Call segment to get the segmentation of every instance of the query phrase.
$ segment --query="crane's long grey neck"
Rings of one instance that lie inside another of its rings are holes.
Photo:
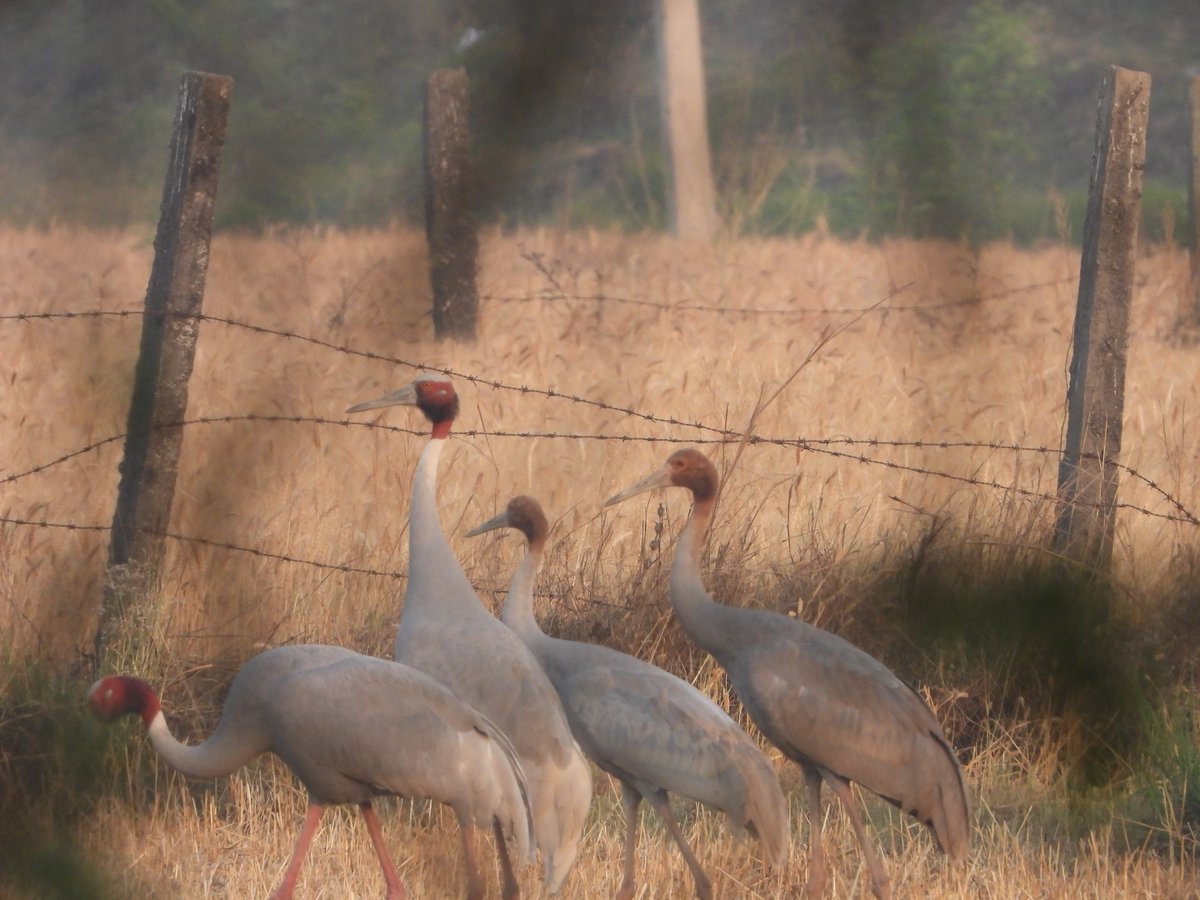
[[[266,746],[254,736],[249,734],[238,735],[234,729],[219,727],[209,739],[198,745],[186,745],[173,738],[161,709],[148,727],[148,735],[153,746],[166,763],[186,776],[199,779],[210,779],[230,774],[267,750]]]
[[[542,552],[529,548],[512,576],[501,616],[503,622],[524,641],[528,638],[542,635],[533,610],[533,593],[536,575],[541,563]]]
[[[409,536],[409,578],[405,598],[405,608],[426,608],[430,614],[482,607],[473,587],[467,579],[443,532],[437,508],[436,486],[439,458],[448,440],[435,437],[429,441],[422,453],[416,469],[411,500]]]
[[[670,595],[676,614],[689,637],[706,650],[715,655],[727,636],[721,622],[725,608],[710,598],[703,584],[700,563],[701,551],[713,510],[713,502],[709,500],[695,503],[688,521],[679,537],[670,576]]]

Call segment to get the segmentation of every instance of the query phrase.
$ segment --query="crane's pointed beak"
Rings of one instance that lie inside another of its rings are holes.
[[[415,382],[376,399],[355,404],[346,410],[347,413],[353,413],[380,408],[399,405],[415,406],[417,402],[417,395]]]
[[[507,510],[467,532],[465,537],[473,537],[491,531],[511,526],[510,525]]]
[[[668,468],[664,466],[656,470],[634,484],[606,500],[602,506],[606,507],[614,505],[638,494],[657,488],[672,486],[671,473]]]
[[[106,709],[102,699],[102,686],[104,679],[99,679],[91,686],[86,695],[85,702],[93,716],[101,722],[108,722],[113,720],[114,716]]]

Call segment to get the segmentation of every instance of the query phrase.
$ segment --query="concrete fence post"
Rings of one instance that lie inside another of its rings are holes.
[[[157,585],[170,515],[182,438],[181,429],[162,426],[184,420],[208,265],[213,215],[233,82],[230,77],[187,71],[181,84],[155,242],[155,254],[146,295],[139,357],[137,362],[108,561],[108,577],[95,638],[96,662],[101,666],[112,638],[134,626],[140,607]]]
[[[1085,225],[1067,404],[1067,432],[1058,485],[1061,506],[1054,548],[1090,570],[1106,571],[1111,559],[1121,444],[1128,324],[1135,272],[1150,91],[1150,75],[1113,66],[1102,83],[1095,151]]]

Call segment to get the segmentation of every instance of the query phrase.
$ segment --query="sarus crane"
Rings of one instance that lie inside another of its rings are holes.
[[[919,695],[875,658],[836,635],[774,611],[731,607],[714,601],[702,584],[700,551],[718,498],[719,476],[712,462],[698,450],[687,448],[674,452],[662,467],[604,502],[606,507],[648,490],[676,485],[692,492],[692,511],[678,541],[669,581],[672,606],[687,635],[722,665],[744,707],[763,734],[801,767],[807,781],[810,821],[810,858],[807,894],[817,897],[823,892],[827,876],[820,837],[820,795],[822,782],[829,785],[846,810],[860,844],[875,896],[890,898],[890,885],[879,852],[868,836],[849,785],[853,781],[884,798],[930,827],[941,849],[957,862],[967,855],[969,840],[969,803],[961,767],[935,716]]]
[[[531,819],[524,776],[514,749],[499,729],[427,675],[400,664],[325,645],[289,645],[262,652],[246,663],[233,679],[215,732],[201,744],[185,745],[172,737],[157,695],[147,682],[131,676],[108,676],[97,681],[88,692],[88,704],[97,718],[108,723],[127,713],[139,715],[157,752],[168,764],[188,777],[205,779],[228,775],[264,753],[272,752],[287,764],[307,789],[309,800],[306,816],[281,885],[273,896],[277,900],[291,898],[308,847],[327,805],[358,803],[387,881],[387,900],[405,898],[405,889],[388,851],[371,800],[383,795],[434,799],[452,807],[459,823],[467,873],[468,899],[483,898],[484,885],[475,855],[473,833],[475,826],[505,828],[513,835],[516,856],[524,863],[532,853]],[[499,842],[505,897],[516,897],[520,892],[503,842]]]
[[[467,533],[469,537],[507,526],[524,534],[528,550],[514,573],[503,608],[502,619],[534,653],[557,690],[576,739],[596,765],[619,781],[626,824],[623,877],[617,899],[628,900],[634,896],[639,804],[644,798],[664,821],[692,873],[698,898],[711,898],[712,886],[670,808],[668,791],[724,811],[734,823],[761,838],[768,864],[779,870],[786,863],[790,834],[787,804],[772,764],[742,729],[721,708],[694,686],[654,665],[605,646],[554,638],[541,631],[533,610],[533,586],[544,554],[549,528],[543,509],[533,497],[517,496],[497,516]]]
[[[347,410],[352,413],[397,405],[417,406],[431,423],[431,436],[421,454],[414,477],[409,519],[409,572],[395,645],[395,659],[422,671],[448,686],[458,697],[494,721],[514,744],[529,783],[536,841],[545,863],[545,886],[552,894],[560,888],[574,862],[592,794],[591,769],[572,735],[559,698],[541,666],[517,636],[485,608],[466,577],[443,532],[436,507],[437,465],[460,405],[453,384],[444,377],[423,373],[409,384],[378,399],[358,404]]]

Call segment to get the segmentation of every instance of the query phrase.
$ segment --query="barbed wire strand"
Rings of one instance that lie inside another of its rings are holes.
[[[1049,287],[1057,287],[1078,282],[1077,275],[1064,278],[1006,289],[977,297],[926,304],[888,305],[877,310],[874,306],[833,308],[829,307],[743,307],[684,303],[678,304],[601,293],[585,294],[567,292],[557,287],[529,295],[515,296],[484,294],[479,297],[482,301],[509,304],[540,302],[603,302],[672,312],[751,316],[759,315],[770,316],[859,315],[874,312],[890,313],[895,312],[916,313],[975,306],[982,303]]]
[[[784,438],[761,436],[655,414],[550,389],[508,384],[501,381],[359,349],[302,334],[210,314],[189,314],[190,318],[304,343],[323,349],[418,370],[437,371],[472,384],[577,403],[656,424],[688,428],[713,435],[709,438],[554,432],[459,430],[458,436],[568,439],[630,442],[719,444],[741,442],[794,448],[869,465],[945,479],[1046,502],[1058,502],[1056,495],[991,480],[945,472],[837,449],[836,446],[903,449],[979,449],[1002,452],[1060,455],[1057,449],[996,442],[836,438]],[[920,313],[969,306],[1030,291],[1076,283],[1075,276],[1012,288],[977,297],[931,304],[885,305],[885,301],[862,308],[788,307],[739,307],[708,304],[676,304],[600,293],[582,294],[566,291],[540,255],[523,254],[544,276],[552,287],[532,296],[516,297],[485,295],[480,299],[492,302],[602,302],[675,312],[747,316],[865,315],[874,312]],[[404,572],[313,560],[217,540],[165,531],[164,538],[333,572],[392,578],[407,577]],[[250,414],[202,417],[155,426],[165,428],[236,422],[297,423],[373,428],[413,435],[424,435],[426,431],[398,426],[320,417]],[[1200,526],[1200,520],[1164,488],[1131,467],[1116,463],[1118,469],[1158,493],[1178,514],[1161,513],[1130,503],[1116,503],[1113,507],[1163,519]],[[109,317],[118,318],[145,317],[146,310],[78,311],[2,314],[0,322]],[[0,484],[7,484],[42,472],[127,437],[119,433],[94,442],[26,470],[0,478]],[[1,524],[82,531],[109,532],[111,527],[0,516]],[[497,594],[503,588],[487,589]]]
[[[979,303],[1045,287],[1055,287],[1078,282],[1078,275],[1008,289],[976,297],[940,303],[902,306],[889,305],[881,309],[882,302],[859,308],[793,307],[766,308],[695,304],[677,304],[611,295],[600,292],[588,295],[568,292],[560,281],[561,262],[548,263],[545,253],[528,249],[521,243],[519,256],[539,272],[549,286],[536,294],[517,297],[503,297],[484,294],[481,299],[502,302],[574,301],[589,302],[606,302],[652,308],[665,311],[752,315],[840,315],[861,316],[874,312],[918,312],[976,305]],[[892,291],[888,299],[904,289]]]
[[[144,528],[139,530],[146,533],[155,534],[175,541],[248,554],[257,557],[287,563],[301,564],[315,568],[349,574],[358,574],[392,578],[407,578],[407,572],[395,570],[384,570],[341,563],[332,563],[273,552],[228,542],[175,532]],[[29,519],[4,515],[0,517],[0,524],[86,532],[111,532],[111,525],[87,524],[51,521],[44,519]]]
[[[777,438],[751,437],[750,443],[799,449],[860,463],[968,484],[1047,502],[1058,502],[1058,495],[998,481],[957,474],[835,449],[838,445],[910,449],[979,449],[991,451],[1057,456],[1062,452],[1048,447],[1030,447],[1009,443],[995,442],[900,440],[837,438]],[[267,414],[242,414],[200,417],[153,426],[157,428],[176,428],[212,424],[226,424],[242,422],[304,424],[375,429],[420,437],[427,435],[427,430],[394,425],[310,416]],[[608,435],[580,432],[505,431],[462,428],[454,433],[459,437],[591,440],[597,441],[716,445],[735,443],[734,437],[698,439],[662,436]],[[1148,517],[1200,525],[1200,519],[1161,486],[1131,467],[1117,463],[1116,468],[1154,491],[1177,511],[1178,515],[1155,511],[1141,505],[1125,502],[1113,503],[1113,508],[1135,512]],[[123,439],[124,434],[111,436],[29,469],[0,478],[1,485],[42,472],[85,453]],[[1107,504],[1092,502],[1081,506],[1099,508]]]
[[[310,336],[205,313],[165,313],[125,310],[121,311],[94,311],[32,314],[24,313],[0,316],[0,320],[26,321],[81,318],[100,316],[126,317],[144,315],[161,315],[191,318],[201,322],[209,322],[300,342],[352,356],[410,368],[417,371],[427,371],[441,373],[468,383],[523,394],[563,400],[659,424],[690,428],[720,434],[723,430],[702,424],[668,417],[660,417],[631,408],[566,393],[551,389],[511,384],[456,370],[355,348]]]

